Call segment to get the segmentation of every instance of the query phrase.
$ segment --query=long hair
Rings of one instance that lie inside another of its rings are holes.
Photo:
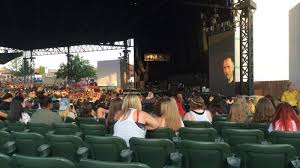
[[[272,121],[273,115],[275,111],[274,107],[272,103],[268,98],[264,97],[260,99],[259,100],[256,105],[254,116],[252,122],[254,122],[261,123],[266,122],[270,123]]]
[[[293,129],[293,125],[292,121],[294,121],[297,129],[299,132],[300,128],[300,121],[297,116],[291,105],[287,103],[282,103],[278,105],[276,109],[272,123],[273,128],[274,130],[289,131],[294,131]]]
[[[122,107],[120,115],[121,116],[125,114],[126,114],[125,118],[129,117],[127,113],[130,108],[136,109],[137,111],[141,111],[142,109],[141,101],[139,97],[137,95],[129,94],[126,96],[125,97],[123,101]]]
[[[246,115],[247,116],[251,115],[250,109],[248,104],[245,98],[239,95],[238,97],[237,95],[237,99],[236,102],[240,104],[242,109],[242,110]]]
[[[181,126],[181,118],[179,114],[179,112],[177,106],[176,100],[173,98],[165,97],[160,99],[160,105],[161,103],[160,109],[162,116],[165,120],[165,127],[173,129],[174,131],[178,131]]]
[[[117,112],[121,111],[122,107],[123,100],[119,98],[116,98],[114,99],[110,102],[109,111],[108,115],[107,120],[108,123],[112,123],[114,122],[114,118]]]
[[[20,120],[22,112],[23,112],[23,109],[22,104],[24,100],[24,98],[20,96],[17,96],[13,98],[11,103],[10,105],[10,109],[8,115],[8,117],[7,117],[9,121],[14,121],[12,122],[18,121]]]
[[[229,117],[231,122],[244,122],[246,120],[247,116],[245,112],[244,112],[241,104],[239,103],[233,103],[230,108],[230,110]]]

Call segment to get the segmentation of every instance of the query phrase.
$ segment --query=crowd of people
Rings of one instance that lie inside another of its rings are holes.
[[[77,117],[93,117],[95,120],[104,119],[107,129],[112,129],[113,135],[123,138],[128,145],[130,137],[137,137],[144,138],[147,130],[153,130],[162,127],[166,127],[178,132],[181,127],[184,127],[184,121],[206,121],[212,123],[214,117],[221,115],[228,115],[228,120],[233,122],[262,123],[270,123],[269,131],[277,130],[280,131],[300,131],[300,120],[298,116],[300,96],[293,83],[289,83],[287,89],[282,95],[281,99],[276,99],[269,95],[263,97],[255,104],[252,100],[248,100],[243,96],[236,96],[229,100],[217,95],[211,96],[206,102],[197,91],[188,94],[182,91],[174,93],[162,93],[156,94],[150,91],[146,95],[140,94],[136,95],[131,93],[125,94],[121,91],[106,91],[95,88],[91,89],[76,90],[68,87],[46,87],[42,85],[28,88],[21,88],[7,89],[1,94],[0,107],[0,117],[11,122],[36,123],[44,123],[48,124],[68,122],[75,122]],[[36,110],[30,115],[25,111],[27,110]]]

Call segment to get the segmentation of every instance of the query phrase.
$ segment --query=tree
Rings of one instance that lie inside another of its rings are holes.
[[[80,81],[81,78],[91,77],[95,77],[96,73],[96,69],[91,65],[90,65],[89,61],[82,58],[81,56],[77,55],[70,59],[70,79],[75,80],[76,82]],[[57,78],[59,78],[66,79],[66,78],[68,75],[68,69],[67,64],[61,64],[60,67],[56,73]]]
[[[33,69],[30,65],[27,59],[24,60],[23,57],[18,57],[14,59],[8,63],[7,67],[10,71],[10,73],[16,76],[24,76],[28,75],[33,74],[34,70]]]

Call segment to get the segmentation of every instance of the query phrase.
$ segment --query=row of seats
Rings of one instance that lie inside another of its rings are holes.
[[[54,157],[36,157],[20,155],[13,155],[12,158],[6,155],[2,154],[0,154],[0,162],[1,168],[149,168],[147,165],[138,163],[128,163],[108,162],[98,161],[85,159],[81,160],[75,167],[75,164],[67,159]]]
[[[136,162],[145,164],[152,168],[162,168],[168,166],[190,168],[223,168],[230,167],[253,168],[265,168],[267,167],[278,168],[299,167],[299,160],[294,157],[298,154],[293,146],[285,144],[280,145],[278,144],[267,145],[261,144],[242,144],[237,146],[236,156],[232,156],[230,147],[227,143],[221,142],[200,142],[184,140],[179,151],[176,152],[174,145],[170,140],[164,139],[146,139],[132,138],[130,141],[130,148],[133,152],[133,161]],[[28,157],[23,156],[21,161],[16,160],[15,164],[23,168],[67,168],[70,167],[65,165],[63,166],[57,165],[58,160],[62,161],[61,155],[60,159],[49,157]],[[78,164],[80,168],[86,167],[90,168],[99,167],[97,168],[114,166],[111,163],[105,162],[90,161],[82,162],[84,159],[79,162],[74,164]],[[0,162],[1,168],[7,168],[2,165],[4,165],[2,155],[0,155]],[[124,165],[128,167],[138,167],[136,166],[129,166],[129,164],[124,164],[123,162],[119,162],[119,166]],[[50,160],[57,160],[56,162],[47,162]],[[14,158],[21,155],[13,155]],[[73,162],[65,161],[71,164]],[[94,163],[99,163],[99,165],[93,164]]]

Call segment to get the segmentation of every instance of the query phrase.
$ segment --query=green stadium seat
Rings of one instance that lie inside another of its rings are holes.
[[[227,158],[230,154],[230,146],[226,143],[220,142],[222,143],[212,142],[200,142],[185,140],[184,140],[180,143],[182,143],[181,148],[181,152],[183,155],[183,167],[186,168],[222,168],[226,167],[226,160]]]
[[[179,132],[179,136],[181,140],[191,140],[196,141],[211,142],[215,141],[215,140],[217,137],[217,131],[213,128],[190,128],[182,127],[184,128],[180,128]]]
[[[37,157],[18,155],[14,155],[13,157],[13,161],[15,164],[17,168],[76,168],[74,164],[70,161],[66,159],[62,158],[50,157]]]
[[[8,156],[0,153],[0,164],[1,168],[14,168],[14,166],[11,158]]]
[[[265,139],[269,139],[269,133],[268,128],[269,130],[270,123],[250,123],[249,126],[250,129],[259,129],[263,131],[264,133]]]
[[[82,135],[80,128],[76,125],[71,123],[55,123],[54,125],[53,123],[54,129],[54,134],[59,135],[75,135],[81,137]]]
[[[223,130],[222,131],[222,137],[226,143],[227,142],[231,147],[231,150],[234,151],[237,145],[245,143],[251,143],[260,144],[263,142],[264,138],[264,134],[261,130],[255,129],[225,129]]]
[[[14,142],[12,137],[11,134],[5,131],[0,131],[0,153],[9,154],[11,154],[15,152],[15,142]]]
[[[81,160],[78,165],[77,167],[80,168],[151,168],[147,166],[147,165],[139,163],[129,163],[111,162],[98,161],[92,160]]]
[[[117,162],[124,161],[124,159],[120,155],[122,151],[127,149],[127,147],[126,142],[122,139],[118,137],[108,137],[90,136],[86,136],[85,138],[85,142],[86,142],[90,150],[90,154],[91,158],[95,160],[108,161]]]
[[[16,132],[13,131],[12,134],[16,143],[16,153],[18,154],[30,156],[48,156],[50,152],[49,145],[45,145],[47,144],[45,137],[39,134],[35,133]]]
[[[91,117],[77,117],[76,120],[77,125],[80,126],[82,124],[95,125],[99,125],[98,121]]]
[[[173,140],[174,137],[176,137],[175,133],[172,129],[168,128],[158,128],[154,130],[148,130],[146,134],[146,138],[155,139],[166,139]]]
[[[20,122],[11,122],[7,120],[5,120],[5,124],[10,132],[13,131],[18,132],[22,132],[26,131],[25,132],[29,130],[26,129],[26,125]]]
[[[82,124],[81,123],[80,128],[84,136],[90,135],[95,136],[105,136],[106,134],[106,129],[104,125],[94,125]]]
[[[106,121],[105,118],[98,118],[100,119],[96,119],[98,120],[98,124],[102,125],[106,125]]]
[[[272,131],[270,134],[270,140],[272,143],[273,144],[289,144],[295,147],[296,150],[299,156],[300,153],[300,132],[290,132],[276,131]]]
[[[215,121],[217,122],[213,123],[213,127],[217,130],[218,134],[221,135],[223,129],[246,129],[248,128],[248,124],[244,123],[233,122],[225,121]]]
[[[219,121],[228,121],[228,115],[217,115],[213,117],[212,120],[213,123]]]
[[[175,148],[175,144],[174,146],[173,142],[168,139],[150,139],[136,138],[134,137],[129,140],[130,145],[130,149],[133,151],[134,155],[134,161],[137,162],[143,163],[151,167],[156,168],[161,168],[165,166],[169,166],[173,165],[175,167],[181,167],[181,160],[180,156],[176,157]]]
[[[0,130],[4,130],[3,131],[7,130],[7,128],[2,120],[0,120]]]
[[[210,122],[206,121],[183,121],[185,127],[192,128],[211,128],[212,126]]]
[[[87,158],[88,154],[88,149],[85,144],[80,137],[73,135],[56,135],[50,134],[48,135],[47,136],[48,142],[50,146],[52,156],[57,157],[62,157],[70,160],[74,162],[78,162],[79,160],[83,158]]]
[[[237,146],[237,156],[242,159],[241,160],[241,167],[244,168],[288,168],[290,163],[290,160],[294,158],[296,155],[296,151],[294,147],[290,145],[284,144],[271,144],[273,145],[267,144],[268,145],[262,144],[242,144]]]
[[[64,123],[75,123],[76,121],[76,120],[70,117],[66,117],[64,121]]]
[[[28,122],[27,127],[29,130],[29,132],[34,132],[45,136],[46,134],[50,133],[54,133],[52,125],[50,125],[43,123],[29,123]]]

